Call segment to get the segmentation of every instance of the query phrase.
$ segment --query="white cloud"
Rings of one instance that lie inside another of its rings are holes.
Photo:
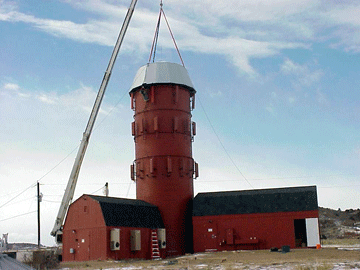
[[[330,38],[332,43],[331,48],[342,48],[346,51],[360,52],[360,21],[359,17],[360,7],[360,2],[352,0],[345,2],[341,1],[333,3],[333,4],[326,8],[319,14],[321,18],[324,25],[321,27],[325,28],[326,26],[332,30],[328,38],[329,40]]]
[[[60,21],[47,19],[43,19],[37,18],[31,15],[27,15],[23,13],[15,11],[12,11],[5,14],[1,14],[0,20],[8,21],[13,22],[21,22],[30,24],[37,28],[55,36],[72,39],[77,41],[84,42],[97,43],[101,45],[105,45],[109,46],[114,44],[114,39],[117,32],[112,32],[112,35],[107,35],[106,33],[110,26],[105,21],[105,23],[98,21],[90,21],[85,24],[79,24],[69,21]]]
[[[332,10],[328,10],[322,14],[328,18],[326,19],[333,21],[334,24],[345,24],[356,27],[360,27],[360,20],[359,16],[360,10],[360,4],[357,2],[352,1],[348,1],[348,3],[343,3],[333,6]]]
[[[265,107],[265,108],[271,115],[275,116],[276,114],[275,108],[272,104],[270,105]]]
[[[289,59],[286,59],[282,65],[281,67],[281,71],[285,74],[297,74],[304,73],[306,68],[300,65],[295,63]]]
[[[320,69],[315,69],[316,67],[316,62],[315,64],[311,63],[312,64],[306,63],[302,65],[301,65],[294,62],[289,59],[286,59],[282,65],[281,64],[280,70],[283,74],[291,76],[295,76],[297,78],[297,82],[302,86],[309,87],[318,82],[323,78],[324,72]]]
[[[56,102],[56,101],[45,94],[39,94],[37,98],[41,101],[48,104],[55,104]]]
[[[324,72],[318,66],[317,60],[311,61],[301,64],[295,62],[287,58],[286,58],[280,66],[279,72],[275,75],[276,87],[276,91],[271,92],[268,103],[266,104],[265,109],[269,112],[274,115],[276,111],[282,110],[285,108],[293,107],[294,105],[303,106],[301,105],[309,102],[324,105],[329,105],[329,101],[324,93],[319,90],[322,80],[324,76]],[[311,100],[307,98],[311,96]]]
[[[260,0],[232,1],[213,1],[209,0],[198,2],[186,0],[180,2],[172,0],[167,2],[164,8],[167,13],[169,21],[179,45],[182,50],[193,51],[202,53],[222,55],[242,72],[253,76],[257,74],[250,62],[254,58],[264,58],[279,54],[283,49],[309,48],[309,43],[324,38],[321,34],[321,30],[328,29],[331,37],[337,36],[338,41],[332,44],[336,47],[343,46],[348,50],[360,51],[360,34],[356,34],[359,30],[360,25],[359,18],[360,5],[354,1],[339,4],[329,3],[318,0],[295,1],[291,0],[276,0],[269,2]],[[95,43],[108,46],[113,46],[129,3],[122,1],[118,2],[102,0],[89,0],[80,2],[69,0],[65,2],[76,8],[98,15],[96,19],[90,19],[84,23],[77,23],[67,20],[56,20],[41,18],[20,12],[18,7],[11,2],[2,0],[0,10],[0,20],[12,22],[22,22],[53,35],[81,42]],[[140,53],[147,53],[152,37],[157,16],[156,6],[139,2],[127,33],[128,37],[124,46],[127,51],[136,51]],[[166,49],[174,47],[168,36],[167,30],[161,30],[162,46]],[[316,78],[307,78],[311,80]]]
[[[360,147],[356,148],[355,147],[354,152],[356,157],[360,159]]]
[[[127,10],[126,1],[114,1],[92,0],[85,0],[80,2],[78,1],[70,0],[66,0],[67,3],[78,9],[85,10],[104,16],[108,17],[110,16],[118,18],[120,14],[124,16]]]
[[[199,16],[208,18],[217,17],[247,21],[267,21],[275,19],[279,19],[306,11],[313,7],[318,5],[320,1],[314,0],[297,1],[281,0],[266,1],[258,0],[251,0],[239,1],[235,0],[221,1],[214,1],[208,0],[197,2],[186,0],[180,2],[175,0],[170,0],[166,2],[166,7],[176,6],[174,7],[186,13],[183,7],[190,7],[189,12],[195,13]]]
[[[97,93],[93,88],[81,84],[79,88],[73,91],[65,93],[60,93],[52,91],[48,92],[37,92],[33,93],[21,88],[18,84],[10,83],[5,83],[0,88],[1,91],[9,96],[18,96],[22,98],[31,98],[35,101],[36,100],[48,105],[60,106],[64,108],[77,108],[87,113],[91,112],[92,107]],[[105,105],[105,108],[100,110],[100,113],[104,113],[106,114],[108,110]]]
[[[29,93],[20,93],[19,91],[18,95],[19,97],[24,98],[30,98],[31,96],[31,94]]]
[[[210,97],[212,98],[217,97],[215,98],[222,96],[223,95],[222,91],[218,90],[219,91],[210,93]]]
[[[328,99],[325,94],[318,89],[316,92],[317,99],[320,104],[323,105],[329,106],[330,105],[330,101]]]
[[[253,58],[264,58],[278,54],[284,49],[289,49],[302,47],[306,46],[299,43],[264,42],[245,39],[235,36],[231,36],[220,38],[211,37],[202,35],[197,29],[189,25],[183,24],[184,28],[188,30],[188,36],[181,41],[181,48],[189,51],[205,53],[206,54],[212,54],[223,55],[231,63],[238,68],[240,72],[244,72],[252,76],[257,75],[257,73],[251,65],[249,61]]]
[[[182,50],[211,54],[222,55],[242,72],[255,76],[256,72],[250,63],[250,58],[263,58],[278,54],[284,49],[303,47],[306,45],[296,42],[268,41],[264,41],[238,36],[230,31],[226,32],[224,36],[220,38],[205,34],[199,26],[192,24],[192,21],[185,20],[174,15],[169,20],[179,44]],[[86,23],[80,24],[70,21],[65,21],[37,18],[34,16],[15,11],[0,10],[1,19],[7,21],[28,23],[36,28],[58,37],[67,38],[82,42],[87,42],[110,46],[114,45],[119,28],[119,22],[122,17],[126,9],[122,6],[113,5],[105,1],[87,1],[86,4],[82,3],[81,8],[104,15],[112,14],[112,17],[101,20],[90,20]],[[156,20],[157,14],[148,10],[138,9],[134,15],[133,20],[128,31],[128,38],[125,47],[126,50],[136,50],[141,53],[147,52],[152,39],[154,24]],[[162,46],[167,49],[173,49],[173,45],[166,29],[163,29],[160,34]],[[120,12],[114,18],[116,9]],[[74,5],[80,8],[76,3],[70,2]]]
[[[322,70],[318,69],[318,70],[311,71],[306,74],[302,79],[301,77],[301,83],[306,86],[310,86],[320,81],[324,75],[324,72]]]
[[[3,89],[5,90],[18,91],[20,89],[19,85],[12,83],[6,83],[5,85],[4,83]]]
[[[314,101],[322,105],[329,105],[330,101],[327,99],[325,94],[319,90],[319,86],[324,76],[324,72],[318,68],[318,65],[316,61],[311,62],[307,63],[301,64],[296,63],[289,59],[285,59],[283,63],[280,67],[280,76],[284,77],[285,76],[289,78],[291,83],[291,88],[288,88],[286,96],[288,104],[294,104],[295,102],[307,97],[312,96]]]
[[[24,92],[18,84],[14,83],[5,83],[1,86],[0,87],[0,94],[3,96],[18,96],[22,98],[28,98],[32,95],[29,93]]]

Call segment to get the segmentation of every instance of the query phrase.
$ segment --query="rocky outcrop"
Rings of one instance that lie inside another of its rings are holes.
[[[319,214],[320,232],[322,239],[331,238],[356,238],[360,239],[360,209],[350,209],[343,211],[340,208],[337,210],[326,208],[319,207]]]

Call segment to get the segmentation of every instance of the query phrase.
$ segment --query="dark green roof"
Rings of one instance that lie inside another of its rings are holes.
[[[159,209],[155,205],[139,200],[118,198],[112,197],[105,197],[101,196],[87,195],[91,198],[99,202],[102,211],[106,226],[128,227],[149,228],[164,228],[164,226]]]
[[[194,198],[193,207],[193,216],[229,215],[234,214],[270,213],[275,212],[306,211],[317,210],[318,206],[316,186],[307,186],[303,187],[295,187],[268,189],[221,192],[200,193]]]

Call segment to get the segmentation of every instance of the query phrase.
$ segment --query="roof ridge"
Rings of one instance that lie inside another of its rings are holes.
[[[316,189],[316,185],[312,185],[310,186],[306,186],[286,187],[276,188],[256,189],[238,190],[224,191],[204,192],[200,192],[195,196],[200,195],[225,195],[229,194],[254,193],[260,193],[258,194],[269,192],[280,193],[293,192],[299,190],[299,191]]]

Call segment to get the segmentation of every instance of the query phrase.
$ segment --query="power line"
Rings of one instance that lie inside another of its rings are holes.
[[[32,200],[36,198],[36,196],[31,196],[33,197],[29,197],[25,199],[18,201],[7,205],[9,206],[17,204],[25,201]]]
[[[260,178],[250,178],[248,179],[255,180],[266,180],[283,179],[292,179],[305,178],[309,178],[332,177],[337,177],[344,176],[357,177],[357,175],[341,174],[337,175],[318,175],[300,176],[296,176],[282,177],[278,177]]]
[[[59,162],[52,168],[50,170],[37,180],[37,182],[41,182],[39,181],[41,180],[49,174],[62,163],[75,151],[78,149],[80,144],[78,144],[77,147],[76,147],[67,155]],[[94,129],[95,131],[105,120],[113,111],[119,104],[124,97],[125,97],[126,93],[126,91],[121,98],[118,101],[110,110],[106,116],[102,119]],[[53,184],[56,185],[58,184]],[[0,208],[2,207],[1,205]],[[36,187],[36,184],[35,185]]]
[[[1,208],[3,207],[18,197],[25,192],[31,188],[36,186],[36,182],[35,184],[33,184],[27,188],[11,199],[2,205],[0,207]]]
[[[129,184],[126,196],[127,199],[128,197],[132,183],[132,180]]]
[[[100,183],[82,183],[76,185],[78,186],[83,186],[98,185],[102,184],[102,182],[98,182]],[[65,184],[46,184],[44,185],[51,186],[64,186],[67,184],[63,183]],[[112,185],[128,185],[128,181],[127,183],[123,182],[121,183],[117,182],[119,183],[112,183]]]
[[[91,193],[91,195],[92,195],[104,188],[104,186],[101,187],[101,188]]]
[[[339,186],[316,186],[319,188],[339,188],[354,187],[360,187],[360,185],[341,185]]]
[[[76,150],[77,150],[80,144],[75,148],[64,158],[57,164],[51,169],[40,178],[36,181],[38,182],[46,176],[51,172],[63,162]]]
[[[255,181],[259,181],[276,180],[295,179],[317,178],[334,177],[338,177],[343,176],[341,175],[319,175],[315,176],[296,176],[282,177],[278,177],[260,178],[247,178],[248,180]],[[242,180],[232,179],[222,179],[220,180],[212,180],[208,181],[206,180],[202,180],[196,181],[197,183],[216,182],[237,182]],[[355,175],[350,175],[350,176],[355,177],[359,177]],[[344,176],[349,176],[349,175],[342,175]]]
[[[80,144],[75,148],[59,162],[46,173],[41,177],[40,177],[35,184],[33,184],[27,188],[11,199],[2,205],[0,207],[1,208],[8,204],[12,201],[14,200],[29,189],[36,186],[37,185],[36,183],[39,182],[49,174],[62,163],[76,150],[77,150]],[[126,93],[124,93],[124,94],[115,105],[96,127],[94,128],[97,129],[104,121],[112,112],[119,104],[124,97],[125,97]],[[54,185],[56,185],[55,183]]]
[[[220,144],[228,157],[237,170],[240,174],[246,181],[251,187],[251,188],[255,189],[254,188],[248,180],[240,170],[234,161],[231,157],[227,150],[220,139],[220,138],[217,133],[204,108],[200,99],[201,98],[198,98],[199,102],[207,120],[209,123]]]
[[[1,209],[3,207],[18,197],[26,191],[31,188],[36,186],[38,182],[46,176],[62,163],[65,160],[78,148],[76,148],[73,150],[64,158],[57,164],[51,169],[40,178],[37,180],[35,184],[33,184],[27,188],[11,199],[4,204],[0,206]]]
[[[253,188],[254,188],[249,181],[249,180],[254,181],[260,181],[282,179],[300,179],[309,178],[330,177],[339,177],[344,176],[357,177],[357,175],[342,174],[336,175],[320,175],[302,176],[280,177],[258,178],[246,178],[240,170],[230,155],[222,142],[210,120],[210,119],[202,103],[200,98],[198,98],[201,107],[204,113],[206,118],[209,123],[211,128],[218,140],[221,146],[234,166],[248,184]],[[203,181],[199,180],[201,181],[197,181],[194,183],[200,183],[221,182],[237,182],[240,180],[221,180],[207,181]],[[320,188],[327,188],[348,187],[353,187],[360,186],[360,185],[345,185],[341,186],[317,187]]]
[[[99,128],[99,127],[105,120],[114,110],[120,103],[125,96],[126,96],[127,92],[124,92],[124,93],[117,102],[110,110],[106,116],[97,124],[98,125],[94,127],[94,131]]]
[[[342,185],[338,186],[318,186],[316,187],[322,189],[322,188],[326,189],[329,188],[327,189],[336,188],[343,188],[356,187],[360,187],[360,185]],[[213,183],[214,182],[236,182],[234,181],[230,181],[232,180],[226,181],[228,180],[225,180],[221,181],[198,181],[194,183],[196,184],[200,183],[201,184],[205,184],[209,182]]]
[[[8,218],[0,220],[0,222],[12,219],[23,216],[31,214],[37,212],[36,210],[34,211],[33,211],[26,213],[15,216]]]
[[[45,200],[44,199],[41,201],[45,202],[56,203],[61,203],[61,201],[57,201]]]

